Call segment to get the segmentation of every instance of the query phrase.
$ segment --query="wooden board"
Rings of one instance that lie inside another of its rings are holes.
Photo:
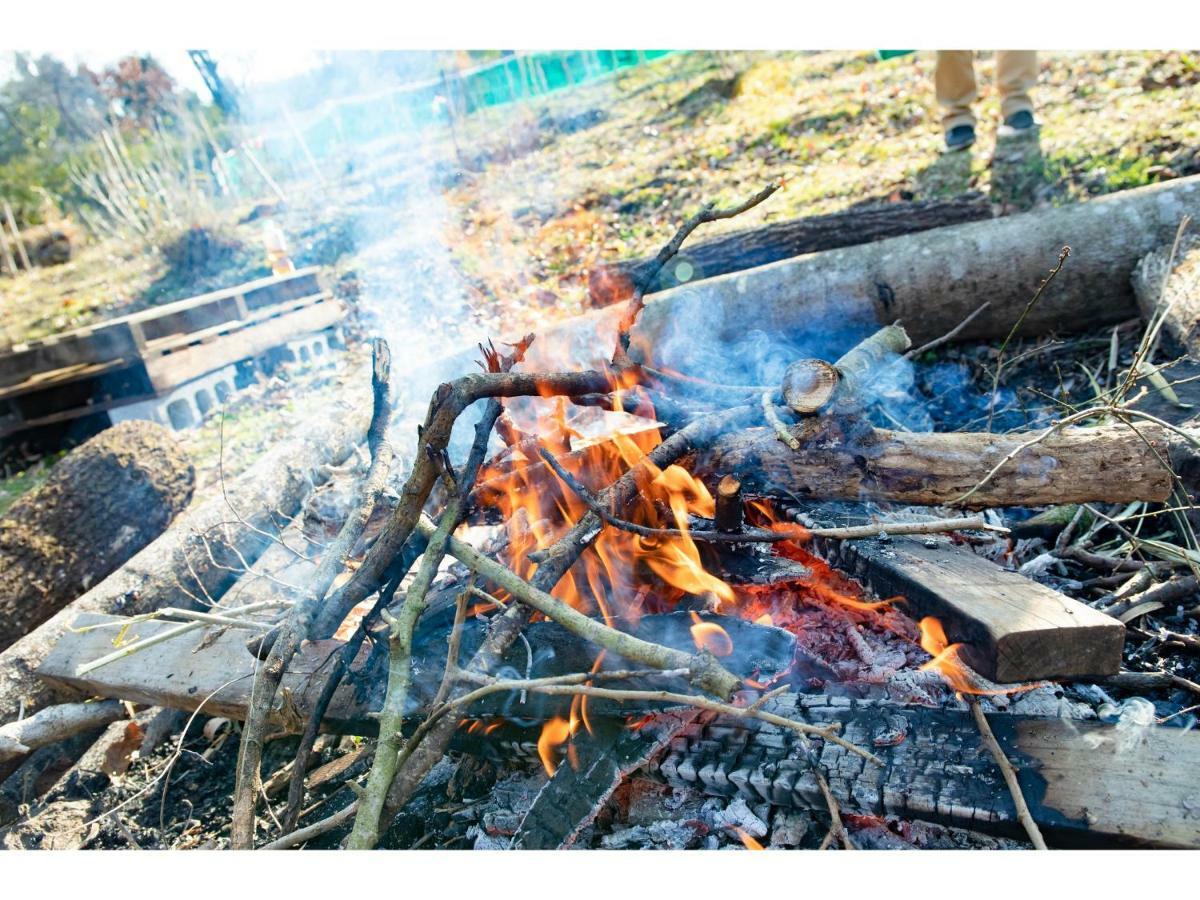
[[[77,668],[112,652],[121,617],[87,614],[74,621],[72,628],[107,622],[110,627],[64,633],[36,671],[41,680],[76,694],[123,699],[192,711],[202,706],[210,714],[244,719],[256,660],[246,648],[251,631],[207,629],[211,639],[204,642],[202,629],[165,641],[81,675]],[[829,669],[814,669],[806,658],[797,658],[794,636],[784,630],[727,617],[709,617],[722,625],[734,643],[734,653],[721,661],[737,675],[766,677],[787,670],[808,676],[833,677]],[[384,655],[369,659],[364,648],[355,662],[351,681],[336,692],[325,720],[330,730],[369,735],[377,727],[371,713],[381,707],[386,679]],[[440,682],[447,649],[446,636],[453,618],[453,607],[427,612],[413,641],[413,666],[424,674],[409,688],[409,710],[414,715],[427,708]],[[552,622],[538,622],[526,628],[526,637],[536,650],[530,670],[531,677],[589,670],[596,660],[596,648]],[[308,642],[288,669],[283,685],[291,695],[288,705],[301,719],[284,717],[276,723],[281,728],[290,723],[298,730],[320,691],[320,672],[329,670],[340,640]],[[642,616],[637,633],[643,638],[680,649],[693,649],[692,620],[685,612]],[[532,693],[519,704],[521,718],[541,721],[567,712],[571,699]],[[473,618],[465,624],[460,647],[460,662],[465,664],[483,641],[486,622]],[[469,715],[502,714],[514,706],[514,694],[493,694],[464,712]],[[271,593],[271,583],[245,576],[244,584],[233,590],[238,603],[258,600]],[[179,624],[147,620],[131,627],[125,640],[153,635]],[[522,672],[532,663],[520,642],[507,652],[503,664]],[[307,564],[298,560],[276,577],[284,583],[302,583]],[[661,678],[629,683],[635,687],[687,690],[687,681],[665,682]],[[638,668],[636,664],[607,653],[603,668]],[[644,712],[662,704],[650,704],[631,711]],[[267,552],[286,562],[283,550]],[[599,710],[605,702],[599,701],[590,707]]]
[[[1107,723],[995,714],[988,721],[1015,768],[1030,811],[1052,846],[1132,844],[1200,848],[1200,791],[1194,775],[1200,763],[1200,733],[1171,727],[1118,728]],[[840,722],[843,737],[880,755],[885,765],[880,768],[830,742],[818,750],[831,790],[845,811],[933,821],[1015,837],[1025,837],[1001,772],[984,746],[969,711],[935,710],[884,702],[804,695],[783,697],[767,709],[816,724]],[[770,725],[720,717],[676,740],[660,769],[669,781],[727,797],[739,794],[755,802],[823,810],[825,802],[792,733]]]
[[[11,352],[0,355],[0,386],[8,387],[24,382],[32,373],[50,372],[83,364],[103,363],[122,358],[128,359],[140,356],[148,342],[246,320],[270,308],[322,293],[317,280],[318,267],[309,267],[284,276],[275,276],[165,304],[15,346]]]
[[[294,338],[333,326],[344,318],[345,310],[339,302],[327,299],[299,309],[265,319],[207,342],[184,347],[167,354],[145,359],[146,370],[156,390],[163,392],[222,366],[261,354]]]
[[[942,537],[844,542],[829,542],[821,548],[834,564],[858,578],[882,598],[900,595],[907,599],[903,611],[917,619],[927,615],[940,618],[949,640],[969,645],[963,657],[981,675],[1004,684],[1051,678],[1064,679],[1115,674],[1120,666],[1125,630],[1120,622],[1017,573],[1009,571]]]
[[[69,631],[54,647],[36,671],[41,679],[53,686],[81,693],[192,711],[202,709],[204,714],[242,720],[249,703],[256,660],[245,647],[250,631],[232,628],[214,637],[215,630],[200,629],[150,647],[82,676],[75,672],[80,664],[100,657],[114,650],[112,640],[120,628],[103,628],[82,633]],[[320,679],[312,679],[315,673],[332,665],[332,654],[342,646],[340,641],[319,641],[305,644],[290,665],[282,683],[272,728],[299,732],[320,690]],[[329,712],[331,720],[362,719],[367,709],[355,698],[352,685],[343,685],[336,693]],[[131,627],[125,641],[153,635],[180,624],[149,620]],[[120,621],[120,617],[88,613],[75,620],[73,627]],[[365,649],[356,665],[366,660]],[[207,633],[211,643],[203,643]]]

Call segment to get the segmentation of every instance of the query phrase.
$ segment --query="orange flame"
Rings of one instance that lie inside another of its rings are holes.
[[[919,621],[921,647],[933,657],[920,667],[921,671],[937,671],[955,691],[963,694],[984,695],[1002,695],[1031,689],[1035,684],[994,686],[968,666],[960,658],[964,645],[960,643],[950,643],[940,620],[928,615]]]
[[[554,776],[557,766],[555,759],[557,748],[561,747],[569,738],[571,734],[571,726],[568,720],[556,716],[545,723],[537,743],[538,754],[548,775]]]
[[[763,845],[741,827],[735,825],[735,830],[739,837],[742,841],[747,850],[760,851],[765,849]]]
[[[716,623],[703,621],[698,614],[693,611],[691,615],[694,622],[690,629],[693,640],[698,649],[707,650],[715,656],[722,657],[732,655],[734,648],[733,641],[726,630]]]
[[[497,508],[505,521],[509,540],[506,552],[511,568],[528,579],[537,567],[530,555],[549,546],[589,512],[586,503],[539,459],[538,446],[547,450],[594,495],[639,465],[638,492],[630,507],[619,511],[620,516],[648,528],[672,529],[681,533],[645,536],[606,526],[591,547],[553,589],[552,595],[584,613],[598,613],[611,625],[617,617],[637,621],[647,602],[653,612],[670,610],[685,594],[713,594],[721,604],[736,604],[733,588],[704,569],[698,548],[688,533],[690,516],[713,517],[716,503],[705,485],[680,466],[656,467],[646,456],[662,439],[657,427],[611,434],[604,440],[588,440],[568,418],[566,406],[558,400],[532,400],[509,410],[516,429],[536,436],[537,447],[526,443],[505,450],[481,475],[481,504]],[[648,570],[660,583],[646,593],[645,574]]]

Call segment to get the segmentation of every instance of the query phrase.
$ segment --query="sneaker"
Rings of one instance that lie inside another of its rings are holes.
[[[1031,111],[1021,110],[1007,118],[997,132],[997,137],[1014,137],[1032,133],[1037,126],[1036,121]]]
[[[945,134],[945,147],[948,152],[963,150],[971,146],[975,141],[975,131],[973,125],[960,125],[952,128]]]

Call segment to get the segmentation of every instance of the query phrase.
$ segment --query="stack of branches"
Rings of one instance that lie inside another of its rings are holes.
[[[353,512],[282,623],[251,644],[264,663],[257,674],[240,746],[231,833],[234,848],[254,848],[264,742],[284,673],[303,642],[330,638],[355,607],[375,597],[323,684],[293,763],[282,835],[266,846],[294,847],[354,819],[347,846],[370,849],[444,753],[467,706],[486,693],[524,691],[660,701],[773,721],[801,736],[838,743],[874,762],[873,754],[847,743],[830,728],[819,728],[732,702],[741,680],[705,649],[685,652],[638,638],[582,614],[550,594],[605,527],[668,534],[631,523],[624,513],[657,471],[682,460],[708,477],[732,472],[748,483],[825,498],[878,499],[965,508],[1099,501],[1166,500],[1179,486],[1169,464],[1174,445],[1198,443],[1191,434],[1129,407],[1127,389],[1104,407],[1074,412],[1040,432],[1021,434],[913,434],[872,428],[863,414],[861,391],[879,369],[931,347],[912,349],[902,327],[886,326],[834,363],[798,360],[780,386],[726,386],[685,380],[632,358],[630,338],[644,304],[640,290],[628,301],[609,364],[593,370],[534,374],[517,371],[533,338],[529,335],[504,355],[491,346],[484,350],[483,371],[440,385],[432,397],[412,467],[384,529],[347,580],[337,581],[384,489],[393,455],[386,433],[391,410],[387,345],[375,344],[374,407],[369,443],[373,459]],[[638,408],[649,400],[666,438],[609,485],[594,494],[577,482],[548,450],[539,447],[541,462],[584,500],[588,511],[536,557],[536,571],[527,579],[452,536],[472,507],[489,440],[510,397],[562,397],[580,405]],[[309,757],[332,695],[377,623],[387,625],[387,684],[369,778],[356,801],[326,820],[297,829]],[[446,555],[469,569],[468,589],[458,598],[443,680],[417,729],[403,736],[410,687],[414,630],[429,606],[431,585]],[[536,611],[600,650],[637,664],[638,670],[575,673],[539,679],[497,679],[490,672]],[[499,608],[479,649],[465,665],[459,665],[460,636],[469,597],[483,597]],[[737,215],[764,201],[778,188],[773,184],[738,206],[722,210],[710,204],[686,222],[655,259],[663,267],[700,224]],[[718,543],[807,539],[813,532],[797,528],[724,530],[690,531],[691,539]],[[447,451],[455,421],[477,401],[484,405],[466,462],[455,469]],[[814,753],[808,755],[828,803],[833,841],[851,845]],[[688,690],[634,690],[619,683],[651,674]],[[978,516],[932,522],[925,531],[981,527]],[[879,528],[830,530],[832,539],[862,537]],[[1071,427],[1097,418],[1111,424],[1098,428]],[[672,398],[682,393],[700,400],[687,405]]]

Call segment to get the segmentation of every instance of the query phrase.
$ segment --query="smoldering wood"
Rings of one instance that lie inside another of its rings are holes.
[[[61,694],[35,676],[34,670],[82,612],[144,613],[167,605],[188,605],[190,595],[221,597],[245,564],[252,564],[271,542],[264,534],[275,533],[277,515],[291,516],[314,486],[324,480],[323,464],[343,462],[364,439],[370,406],[360,401],[355,390],[333,400],[326,416],[315,421],[290,441],[275,448],[241,475],[226,484],[226,492],[188,512],[117,571],[0,654],[0,722],[13,720],[23,700],[29,713],[59,699],[75,699],[76,693]]]
[[[55,465],[46,481],[18,499],[0,519],[0,651],[73,601],[91,585],[98,583],[162,533],[191,500],[195,474],[188,456],[168,429],[153,422],[131,421],[118,424],[74,449]]]
[[[986,300],[991,304],[957,336],[959,340],[999,339],[1007,335],[1066,244],[1074,250],[1066,269],[1026,317],[1019,334],[1036,335],[1052,330],[1075,331],[1126,320],[1138,314],[1130,277],[1141,256],[1172,240],[1183,215],[1200,215],[1200,176],[1191,176],[1067,206],[960,225],[789,259],[662,292],[650,299],[634,333],[637,345],[654,347],[657,361],[687,370],[687,359],[671,357],[669,338],[677,323],[688,326],[690,356],[699,343],[716,349],[743,337],[747,321],[766,333],[801,334],[832,323],[858,322],[864,327],[902,321],[917,346],[953,330]]]
[[[805,499],[884,500],[917,505],[959,505],[970,509],[1091,502],[1165,501],[1173,488],[1171,475],[1161,462],[1171,451],[1167,432],[1153,425],[1138,426],[1138,433],[1125,426],[1065,428],[1020,452],[983,486],[961,503],[955,502],[983,480],[995,465],[1043,432],[987,433],[917,433],[865,428],[853,431],[828,422],[809,420],[790,429],[802,447],[795,452],[780,441],[772,429],[760,427],[732,431],[719,438],[694,461],[694,471],[711,479],[719,473],[737,472],[748,490],[766,492],[776,488]]]
[[[885,541],[875,540],[834,542],[818,541],[820,551],[831,562],[871,588],[877,597],[903,597],[901,607],[911,618],[938,617],[951,643],[964,643],[962,660],[991,681],[1009,684],[1047,679],[1074,679],[1117,674],[1121,665],[1125,628],[1118,620],[1015,572],[1009,571],[943,537],[919,539],[899,537]]]
[[[983,196],[939,200],[911,201],[858,207],[831,214],[798,218],[740,230],[692,244],[652,278],[654,259],[649,257],[599,267],[589,272],[589,299],[593,305],[602,306],[621,301],[640,285],[646,294],[815,252],[862,244],[922,231],[992,218],[991,203]]]
[[[1095,844],[1200,848],[1200,821],[1189,806],[1194,795],[1194,769],[1200,761],[1200,733],[1155,725],[1131,733],[1101,722],[996,714],[988,722],[1014,768],[1033,817],[1052,846],[1090,846]],[[841,736],[882,756],[885,766],[877,767],[831,742],[822,743],[818,760],[829,774],[829,787],[845,812],[939,822],[989,833],[1024,838],[1009,791],[967,710],[935,710],[880,701],[857,701],[841,697],[790,695],[769,702],[765,708],[818,725],[842,724]],[[823,810],[826,803],[792,733],[767,725],[721,718],[674,740],[670,752],[657,769],[670,782],[714,794],[787,807]]]
[[[1163,317],[1164,327],[1184,348],[1193,361],[1200,361],[1200,239],[1194,234],[1184,234],[1176,247],[1173,240],[1153,250],[1141,259],[1133,273],[1132,284],[1143,317],[1148,321]]]
[[[581,831],[592,822],[627,776],[661,756],[675,737],[702,713],[698,710],[679,710],[656,715],[647,727],[631,731],[623,720],[603,718],[597,720],[587,734],[574,743],[572,757],[558,766],[551,778],[536,796],[513,837],[511,845],[514,849],[557,849],[573,844]]]

